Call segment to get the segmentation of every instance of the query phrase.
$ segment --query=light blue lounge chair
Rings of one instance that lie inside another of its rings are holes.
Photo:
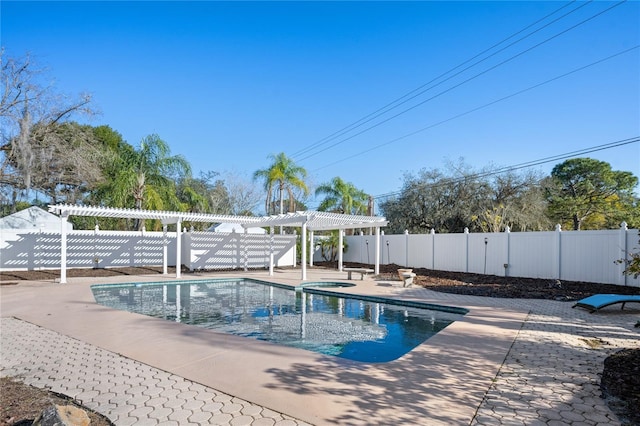
[[[615,304],[621,303],[622,305],[621,309],[624,309],[625,304],[631,302],[640,303],[640,295],[630,295],[608,294],[597,294],[578,301],[572,308],[578,307],[586,309],[592,313],[604,307]]]

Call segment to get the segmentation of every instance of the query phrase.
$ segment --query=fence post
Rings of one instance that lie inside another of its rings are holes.
[[[100,260],[98,255],[97,246],[98,234],[99,230],[99,226],[96,222],[95,228],[94,226],[93,241],[93,250],[94,254],[93,261],[94,266],[93,267],[97,269],[99,266],[99,262]]]
[[[465,272],[469,273],[469,231],[468,227],[464,227],[465,241]]]
[[[619,272],[618,284],[627,286],[627,275],[625,272],[626,267],[628,258],[627,253],[627,232],[628,228],[627,223],[623,221],[620,225],[620,245],[622,252],[622,260],[619,264]]]
[[[555,264],[554,266],[555,278],[559,280],[561,279],[561,225],[557,224],[555,227],[553,254]]]
[[[409,231],[407,230],[404,231],[405,237],[405,246],[406,244],[405,251],[405,264],[404,266],[408,268],[409,266]]]
[[[39,270],[43,269],[42,264],[43,264],[42,257],[42,242],[43,226],[40,226],[37,238],[36,239],[36,246],[34,251],[36,252],[36,262],[34,262],[34,269],[38,269]]]
[[[432,228],[430,232],[431,237],[432,249],[431,269],[434,270],[435,270],[435,229]]]
[[[510,237],[511,239],[510,232],[510,227],[506,226],[504,231],[506,235],[506,263],[503,264],[504,270],[504,275],[505,277],[509,276],[508,271],[508,270],[510,266]]]

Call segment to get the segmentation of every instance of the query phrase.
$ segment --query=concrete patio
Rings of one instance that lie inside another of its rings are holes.
[[[573,303],[522,299],[498,299],[445,294],[414,287],[404,288],[401,281],[355,280],[356,287],[336,289],[343,293],[378,295],[467,308],[470,313],[395,362],[377,364],[360,363],[215,332],[102,307],[95,303],[89,285],[103,283],[175,280],[160,275],[69,279],[68,285],[49,282],[24,282],[14,286],[0,286],[1,312],[0,375],[15,376],[29,384],[67,394],[110,418],[116,424],[219,424],[242,425],[369,424],[471,425],[522,424],[620,425],[619,421],[600,397],[599,380],[604,358],[621,347],[640,347],[640,331],[633,328],[640,312],[635,306],[607,308],[595,314],[571,308]],[[184,279],[231,276],[242,276],[291,285],[299,284],[299,271],[277,271],[271,278],[266,271],[232,274],[188,274]],[[345,281],[346,273],[314,268],[308,270],[309,281]]]

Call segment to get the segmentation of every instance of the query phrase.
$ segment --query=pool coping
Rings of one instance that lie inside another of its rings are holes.
[[[131,281],[131,277],[90,279],[84,278],[69,279],[69,284],[34,284],[1,289],[1,316],[13,316],[94,345],[313,424],[369,424],[373,423],[418,424],[468,424],[489,388],[529,312],[510,309],[497,309],[480,305],[459,306],[470,311],[463,319],[452,324],[400,359],[382,364],[361,363],[219,333],[103,307],[95,303],[90,287],[94,284]],[[355,286],[335,289],[336,293],[386,297],[439,304],[437,300],[419,299],[404,296],[402,290],[390,295],[389,287],[373,280],[355,281]],[[210,277],[247,277],[295,287],[300,284],[295,272],[271,277],[265,272],[216,273]],[[310,271],[311,281],[339,281],[337,271]],[[137,277],[135,281],[166,281],[154,275]],[[198,274],[197,279],[207,278],[208,274]],[[195,278],[183,277],[185,281]]]

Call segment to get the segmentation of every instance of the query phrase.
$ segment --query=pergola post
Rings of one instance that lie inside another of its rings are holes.
[[[271,231],[269,241],[269,276],[273,276],[274,274],[274,237],[273,228],[271,228]]]
[[[309,238],[310,242],[309,257],[309,266],[313,266],[313,258],[315,246],[314,243],[314,231],[312,230],[310,230]]]
[[[167,230],[167,224],[163,224],[163,275],[168,275],[168,249]]]
[[[338,269],[341,273],[343,269],[343,248],[344,230],[340,229],[338,229],[338,233],[339,237],[338,242]]]
[[[181,233],[182,231],[181,226],[182,220],[179,218],[176,223],[176,279],[181,278],[181,238],[182,240]]]
[[[307,248],[306,235],[307,237],[307,224],[306,220],[302,223],[301,244],[301,258],[302,282],[307,280],[306,258]]]
[[[248,230],[249,229],[245,228],[241,238],[241,244],[243,256],[243,267],[245,272],[248,271],[249,254],[248,245]]]
[[[61,221],[61,254],[60,277],[60,283],[63,284],[67,283],[67,276],[66,272],[67,264],[67,225],[68,213],[64,212],[60,217]]]
[[[375,275],[379,275],[380,249],[380,227],[375,227],[375,258],[374,271]]]
[[[298,246],[294,245],[293,250],[293,267],[296,268],[297,266],[297,247]],[[294,229],[293,234],[297,239],[297,230]],[[304,264],[304,261],[303,262]]]

